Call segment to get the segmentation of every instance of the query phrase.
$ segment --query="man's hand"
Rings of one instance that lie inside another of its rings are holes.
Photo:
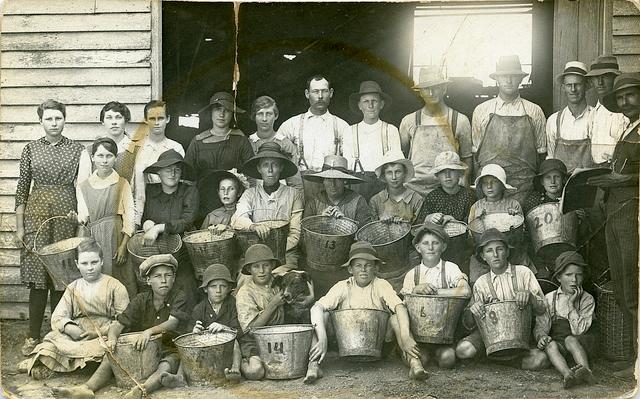
[[[414,287],[413,292],[414,294],[425,295],[436,295],[438,292],[438,288],[433,285],[429,283],[423,283],[425,284],[420,284]]]
[[[149,246],[154,244],[159,234],[159,229],[155,226],[151,228],[144,234],[144,245],[145,245]]]
[[[256,223],[251,226],[252,230],[256,232],[259,237],[263,240],[267,240],[269,234],[271,230],[271,228],[265,224]]]
[[[476,302],[472,305],[471,305],[469,309],[473,315],[480,319],[484,318],[486,313],[485,306],[482,302]]]
[[[532,294],[528,291],[520,291],[516,293],[515,298],[516,303],[518,307],[518,308],[522,309],[528,304],[529,304]]]
[[[418,345],[414,339],[408,334],[405,335],[407,336],[402,337],[401,341],[402,343],[402,350],[408,355],[415,358],[420,358],[420,350]]]
[[[127,259],[127,248],[125,244],[121,244],[118,248],[114,257],[116,264],[121,265],[125,264],[125,263]]]
[[[134,348],[139,351],[142,351],[147,345],[150,339],[151,335],[149,331],[145,330],[145,331],[141,332],[136,340],[134,344]]]
[[[318,340],[315,345],[312,346],[309,353],[309,361],[317,361],[321,364],[326,355],[327,351],[327,340],[326,335],[322,337],[318,337]]]
[[[550,336],[546,335],[542,337],[541,337],[538,342],[537,345],[538,349],[543,350],[547,347],[547,346],[552,340],[552,338]]]
[[[75,341],[79,341],[85,339],[88,335],[87,333],[78,326],[70,323],[69,323],[64,326],[64,333],[70,337]]]

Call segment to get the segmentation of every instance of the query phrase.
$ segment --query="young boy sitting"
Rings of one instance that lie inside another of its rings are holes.
[[[206,293],[206,298],[194,307],[191,316],[191,328],[193,333],[200,333],[206,330],[213,333],[224,331],[232,331],[237,333],[231,368],[225,368],[224,372],[227,380],[232,381],[238,381],[240,377],[241,352],[238,340],[242,339],[242,332],[238,321],[235,298],[230,294],[234,287],[235,281],[231,276],[229,269],[223,264],[212,264],[205,270],[200,287]],[[177,375],[169,374],[163,378],[163,385],[177,387],[186,385],[185,375],[181,365]]]
[[[422,262],[406,274],[400,294],[415,294],[449,296],[470,296],[471,290],[467,281],[467,276],[461,272],[457,265],[451,262],[445,261],[441,258],[442,254],[446,249],[449,237],[441,226],[431,223],[425,223],[423,227],[419,229],[413,240],[413,245],[422,258]],[[423,366],[428,362],[427,352],[433,352],[440,368],[452,368],[455,364],[455,351],[452,345],[420,344],[423,350],[421,359]]]
[[[563,384],[565,389],[581,383],[594,383],[593,375],[588,362],[588,353],[593,351],[595,343],[595,337],[588,332],[592,322],[595,305],[593,296],[583,290],[582,286],[584,269],[587,265],[581,255],[574,251],[568,251],[560,254],[556,259],[553,277],[557,279],[560,285],[558,289],[546,294],[547,313],[537,318],[534,334],[538,343],[538,348],[545,351],[554,367],[563,375]],[[573,368],[569,368],[565,357],[567,353],[571,355],[576,364]]]
[[[383,156],[381,165],[376,168],[375,172],[377,177],[385,183],[386,188],[373,196],[369,202],[375,220],[402,220],[413,224],[416,220],[423,203],[423,197],[417,192],[409,188],[405,187],[405,183],[413,179],[415,174],[412,162],[404,157],[401,151],[396,152],[390,151]]]
[[[327,338],[326,325],[329,319],[329,311],[340,309],[375,309],[388,311],[392,313],[387,331],[387,341],[391,340],[394,332],[398,343],[408,361],[410,368],[409,376],[413,379],[426,379],[427,375],[420,361],[420,351],[418,346],[410,333],[408,312],[405,305],[387,281],[376,277],[378,267],[381,262],[374,248],[368,242],[355,242],[351,247],[348,262],[342,266],[347,267],[351,277],[335,284],[326,295],[319,299],[311,310],[311,322],[315,327],[317,342],[310,351],[310,364],[322,362],[327,352]]]
[[[506,197],[506,191],[515,191],[516,189],[507,183],[507,178],[506,173],[502,167],[496,164],[488,164],[482,168],[480,175],[475,179],[475,188],[479,200],[471,206],[468,219],[469,223],[482,218],[487,214],[498,213],[507,213],[513,216],[517,215],[524,216],[521,206],[517,200],[512,197]],[[521,247],[523,242],[511,242],[512,248],[511,258],[515,262],[526,266],[535,269],[525,250]],[[470,281],[472,284],[482,275],[490,271],[483,263],[472,257],[470,261]]]
[[[241,328],[246,334],[241,346],[242,353],[241,370],[244,377],[250,380],[258,380],[264,378],[265,368],[259,356],[255,339],[251,333],[251,328],[273,325],[283,324],[284,320],[283,306],[285,302],[283,294],[277,287],[272,287],[272,270],[278,266],[278,261],[269,247],[263,244],[255,244],[248,248],[245,254],[245,260],[241,272],[251,277],[239,288],[236,297],[236,304],[238,320]]]
[[[520,309],[530,304],[535,315],[542,315],[547,311],[543,293],[533,273],[525,266],[511,264],[508,259],[511,248],[505,235],[495,229],[488,229],[482,235],[477,246],[477,256],[489,265],[490,272],[481,276],[473,287],[473,294],[469,311],[478,318],[483,318],[485,314],[485,305],[496,301],[515,300]],[[476,329],[473,333],[459,341],[456,348],[456,356],[460,359],[471,359],[485,352],[485,346],[480,331]],[[546,355],[539,349],[530,349],[527,355],[522,358],[521,367],[528,370],[538,370],[543,368],[547,365]],[[474,324],[468,313],[462,316],[466,319],[465,325]]]
[[[160,388],[165,383],[166,377],[177,372],[180,360],[171,339],[181,332],[181,328],[189,319],[185,298],[182,292],[173,288],[178,264],[175,258],[171,255],[153,255],[144,261],[139,268],[141,275],[146,276],[146,282],[152,289],[140,293],[131,301],[124,312],[117,316],[117,321],[112,324],[108,333],[107,350],[111,352],[115,349],[119,335],[125,330],[132,332],[141,332],[133,346],[138,350],[144,350],[153,335],[163,334],[162,343],[161,359],[157,369],[144,383],[141,390],[138,386],[133,388],[125,395],[123,399],[139,399]],[[60,397],[81,398],[93,398],[95,392],[106,385],[113,376],[111,360],[105,355],[99,367],[85,384],[71,388],[55,388],[53,393]]]

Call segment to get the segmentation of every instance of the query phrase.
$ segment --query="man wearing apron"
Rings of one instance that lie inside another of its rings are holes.
[[[592,62],[590,66],[590,70],[586,75],[589,79],[592,88],[596,91],[598,98],[597,102],[589,116],[587,128],[588,130],[588,135],[591,139],[591,146],[592,158],[596,165],[602,167],[609,167],[614,148],[622,133],[630,121],[621,113],[614,113],[610,111],[601,103],[604,96],[612,91],[615,77],[620,74],[618,63],[616,57],[612,56],[602,55]]]
[[[639,191],[638,184],[640,165],[640,73],[623,73],[616,77],[612,92],[603,98],[603,104],[612,112],[622,112],[630,120],[630,124],[624,131],[613,152],[611,165],[612,173],[588,179],[587,183],[602,188],[606,191],[605,201],[606,217],[605,235],[611,278],[613,282],[616,300],[621,311],[632,320],[634,349],[637,357],[638,293],[638,221]],[[634,366],[632,362],[627,369],[621,371],[618,377],[633,377]]]
[[[309,109],[304,113],[294,116],[283,122],[277,131],[297,145],[299,154],[298,167],[302,175],[322,170],[325,155],[343,155],[342,141],[350,132],[349,124],[342,119],[330,113],[328,109],[334,91],[328,79],[321,75],[315,75],[308,79],[305,95],[309,103]],[[310,198],[322,188],[320,184],[310,182],[305,180],[304,185],[305,197]]]
[[[400,139],[398,129],[393,125],[381,120],[379,116],[383,108],[391,105],[391,99],[389,95],[383,92],[379,84],[374,81],[363,81],[358,92],[349,95],[349,106],[352,112],[363,116],[363,121],[350,126],[352,132],[344,137],[343,148],[344,156],[347,160],[350,169],[365,181],[363,183],[352,186],[351,189],[359,193],[368,201],[377,193],[384,189],[384,185],[375,174],[375,170],[382,162],[384,155],[390,152],[400,152]]]
[[[423,195],[427,194],[438,186],[438,181],[431,172],[437,155],[444,151],[453,151],[459,154],[462,161],[468,165],[471,171],[472,159],[471,126],[468,118],[463,114],[447,106],[444,102],[444,98],[449,81],[444,78],[439,67],[434,65],[421,68],[419,75],[419,82],[413,88],[419,91],[421,97],[425,104],[423,108],[404,117],[401,122],[399,131],[403,153],[413,162],[415,170],[415,177],[406,186]]]
[[[563,73],[557,77],[557,81],[566,97],[568,103],[566,107],[550,116],[546,125],[548,159],[558,159],[564,162],[570,174],[577,168],[589,168],[593,166],[591,151],[591,140],[588,134],[587,123],[592,107],[587,104],[585,94],[587,86],[587,69],[584,63],[577,61],[570,61],[565,66]]]
[[[546,150],[545,117],[541,107],[519,96],[519,86],[523,78],[529,74],[523,72],[518,55],[501,56],[496,66],[496,72],[489,75],[497,81],[499,92],[497,97],[479,104],[473,112],[472,125],[473,152],[477,166],[475,170],[480,171],[486,164],[495,163],[503,167],[507,175],[507,183],[517,188],[514,198],[520,202],[533,190],[532,180],[536,173],[537,166],[545,157]]]

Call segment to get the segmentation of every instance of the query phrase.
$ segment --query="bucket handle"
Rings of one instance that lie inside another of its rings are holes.
[[[47,223],[52,220],[57,219],[67,219],[68,221],[68,217],[65,215],[57,215],[49,218],[44,221],[43,222],[38,229],[34,237],[33,247],[33,251],[37,253],[36,245],[37,243],[37,238],[42,228]],[[84,224],[78,224],[81,226],[90,231],[90,229]],[[71,221],[68,222],[72,223]]]

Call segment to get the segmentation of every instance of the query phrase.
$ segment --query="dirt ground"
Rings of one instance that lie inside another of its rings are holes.
[[[485,362],[461,363],[453,370],[440,370],[434,365],[427,368],[430,376],[425,382],[412,382],[407,379],[407,370],[396,356],[388,360],[366,364],[351,363],[339,359],[331,351],[324,364],[325,377],[312,386],[303,385],[302,380],[244,382],[234,385],[218,387],[204,385],[172,390],[163,390],[153,393],[150,397],[159,399],[198,398],[234,399],[239,398],[306,398],[310,399],[385,398],[422,398],[426,399],[471,398],[602,398],[633,397],[634,381],[619,379],[612,375],[611,364],[602,360],[595,363],[594,373],[600,381],[595,385],[567,390],[562,389],[560,376],[552,368],[536,373]],[[16,366],[23,358],[19,351],[27,330],[27,321],[2,321],[1,326],[2,350],[1,354],[3,395],[10,398],[41,399],[53,398],[50,387],[72,386],[83,382],[91,375],[92,367],[72,373],[56,375],[46,381],[36,381],[25,375],[17,373]],[[98,392],[97,399],[121,398],[126,391],[111,385]]]

